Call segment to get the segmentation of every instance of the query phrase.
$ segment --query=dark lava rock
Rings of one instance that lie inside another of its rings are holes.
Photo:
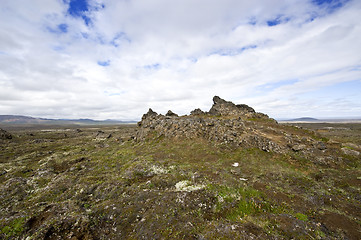
[[[178,117],[178,115],[173,112],[170,110],[169,110],[166,115],[166,116],[173,117]]]
[[[139,127],[136,138],[138,140],[144,139],[150,132],[155,131],[160,136],[175,138],[182,137],[192,139],[201,137],[210,141],[215,142],[229,144],[233,146],[256,147],[268,152],[271,151],[280,151],[281,147],[276,143],[261,134],[255,133],[258,131],[252,127],[253,123],[249,128],[245,124],[249,118],[254,119],[260,119],[261,123],[264,119],[268,124],[277,124],[277,122],[272,120],[266,114],[257,113],[250,107],[244,104],[238,105],[215,96],[213,100],[214,103],[208,114],[199,109],[192,111],[190,116],[178,116],[169,110],[166,116],[158,114],[151,109],[143,115],[142,120],[138,124]],[[217,116],[215,119],[213,116]]]
[[[255,113],[255,110],[247,105],[243,104],[236,105],[233,103],[225,100],[217,96],[216,95],[213,99],[214,104],[213,105],[209,112],[210,115],[219,115],[223,116],[232,115],[245,115],[251,113]]]
[[[194,116],[195,115],[203,115],[206,113],[202,111],[202,110],[198,108],[192,111],[191,112],[190,114]]]
[[[323,142],[318,142],[317,147],[319,150],[323,150],[327,149],[327,147],[325,143]]]
[[[2,129],[0,129],[0,139],[7,140],[8,139],[12,139],[13,138],[11,134],[6,131]]]
[[[156,118],[159,115],[155,112],[150,108],[149,108],[148,112],[142,116],[142,119],[139,123],[138,121],[138,126],[141,126],[144,122],[145,120],[150,119]]]

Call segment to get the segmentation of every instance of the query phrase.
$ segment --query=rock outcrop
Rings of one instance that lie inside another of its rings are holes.
[[[190,115],[194,115],[192,116],[197,115],[203,115],[206,113],[202,111],[202,110],[198,108],[196,109],[192,111],[191,111]]]
[[[0,128],[0,139],[5,140],[7,140],[12,139],[12,135],[6,131]]]
[[[214,104],[208,112],[204,112],[199,109],[192,110],[191,115],[179,116],[170,111],[165,116],[157,113],[150,109],[147,113],[143,115],[142,119],[138,124],[139,127],[135,139],[140,141],[149,137],[156,137],[163,136],[171,138],[184,138],[191,139],[202,138],[207,140],[216,144],[226,144],[233,147],[252,148],[258,148],[264,151],[281,153],[300,154],[305,158],[324,164],[335,159],[329,154],[332,148],[329,144],[319,141],[316,136],[300,129],[291,128],[285,129],[285,127],[278,124],[276,120],[270,118],[265,114],[256,112],[254,109],[244,104],[238,105],[215,96],[213,99]]]
[[[254,122],[255,120],[267,123],[273,125],[278,125],[275,120],[262,113],[258,113],[252,108],[244,104],[236,105],[217,96],[213,97],[213,105],[208,113],[198,109],[193,110],[189,116],[179,116],[170,111],[165,116],[157,113],[150,109],[147,113],[143,115],[141,122],[138,123],[139,129],[136,139],[140,140],[146,138],[153,130],[159,136],[180,138],[182,137],[190,139],[197,138],[203,138],[216,143],[223,143],[237,146],[250,147],[257,147],[265,151],[281,151],[282,147],[278,144],[257,131]]]
[[[166,115],[166,116],[171,117],[178,117],[178,115],[173,112],[170,110],[169,110]]]
[[[241,115],[246,116],[250,116],[255,113],[255,110],[247,105],[244,104],[236,105],[232,102],[226,101],[217,96],[216,95],[213,99],[214,104],[213,105],[211,109],[209,110],[209,114],[212,115],[217,116],[215,115],[224,116],[236,115],[235,116]]]

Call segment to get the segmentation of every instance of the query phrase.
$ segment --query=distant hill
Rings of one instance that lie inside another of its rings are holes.
[[[42,123],[47,121],[47,120],[39,118],[35,118],[27,116],[13,115],[0,115],[0,123],[15,124],[19,124]]]
[[[36,118],[27,116],[15,115],[0,115],[0,124],[46,124],[51,125],[58,124],[56,125],[63,124],[68,124],[87,125],[91,125],[112,124],[117,124],[134,123],[137,121],[124,121],[107,119],[102,121],[90,119],[56,119]]]
[[[335,118],[319,119],[308,117],[301,117],[303,118],[289,119],[279,119],[278,122],[283,123],[359,123],[361,122],[361,118]]]
[[[320,120],[315,118],[307,117],[301,117],[303,118],[299,118],[288,120],[286,121],[293,122],[319,122]]]

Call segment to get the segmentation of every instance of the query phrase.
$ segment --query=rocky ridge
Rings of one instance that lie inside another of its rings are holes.
[[[185,138],[190,139],[203,138],[216,144],[226,144],[234,147],[253,148],[258,148],[264,151],[281,153],[290,152],[296,152],[319,163],[325,163],[335,160],[331,152],[340,147],[336,143],[330,144],[325,142],[313,133],[306,130],[302,136],[298,130],[296,135],[292,133],[292,129],[286,129],[275,120],[263,113],[256,112],[253,108],[243,104],[234,104],[215,95],[211,109],[207,112],[197,109],[193,110],[190,115],[180,116],[169,110],[165,116],[157,113],[150,109],[147,113],[143,115],[142,120],[138,123],[139,129],[136,135],[138,141],[144,140],[150,136],[176,138]]]

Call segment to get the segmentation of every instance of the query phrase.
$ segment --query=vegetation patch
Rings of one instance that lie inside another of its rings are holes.
[[[20,217],[13,220],[8,224],[1,228],[1,233],[5,236],[11,238],[9,237],[14,237],[19,235],[23,232],[25,219],[24,217]]]

